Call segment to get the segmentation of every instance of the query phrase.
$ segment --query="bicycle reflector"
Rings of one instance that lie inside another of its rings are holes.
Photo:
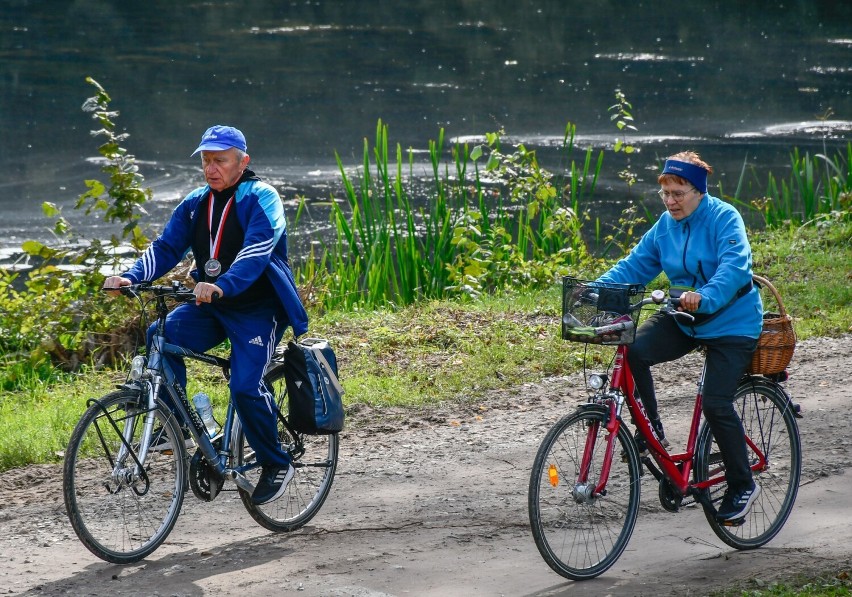
[[[552,463],[549,467],[548,472],[549,481],[552,486],[555,487],[559,484],[559,478],[557,469]]]
[[[131,368],[129,376],[131,380],[135,381],[140,379],[145,369],[146,363],[146,358],[142,355],[138,355],[133,358],[131,365]]]

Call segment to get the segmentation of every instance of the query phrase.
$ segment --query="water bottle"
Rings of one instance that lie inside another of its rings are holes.
[[[206,393],[201,392],[194,395],[192,400],[198,414],[205,426],[208,434],[211,438],[216,434],[217,426],[213,414],[212,404],[210,398]]]

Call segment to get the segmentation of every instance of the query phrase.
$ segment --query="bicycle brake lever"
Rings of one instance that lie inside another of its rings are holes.
[[[695,321],[695,317],[689,313],[688,312],[672,310],[671,314],[676,317],[682,317],[686,318],[689,322],[691,322]]]

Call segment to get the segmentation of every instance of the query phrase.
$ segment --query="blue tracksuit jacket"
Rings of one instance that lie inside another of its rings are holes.
[[[216,284],[223,290],[225,297],[235,297],[247,289],[262,274],[269,278],[296,336],[306,333],[308,328],[308,317],[299,297],[287,257],[286,223],[280,197],[272,186],[257,180],[247,180],[240,184],[236,192],[234,208],[244,233],[244,243],[231,267],[217,279]],[[177,265],[190,249],[197,219],[205,216],[206,210],[197,208],[211,193],[209,186],[202,186],[190,192],[176,208],[161,234],[146,250],[142,256],[124,276],[135,283],[156,280]],[[198,281],[198,273],[194,269],[191,275]]]
[[[625,258],[598,279],[603,282],[648,284],[663,271],[673,285],[693,287],[703,296],[697,313],[708,314],[724,309],[719,315],[702,325],[691,326],[677,320],[684,332],[699,339],[732,336],[759,337],[762,327],[762,303],[756,287],[739,299],[735,299],[737,292],[752,280],[752,255],[742,218],[734,207],[706,193],[696,210],[687,217],[678,221],[665,212]]]

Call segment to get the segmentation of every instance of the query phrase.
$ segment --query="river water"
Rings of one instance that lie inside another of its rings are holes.
[[[79,108],[94,89],[84,82],[88,75],[100,82],[112,97],[119,127],[131,135],[123,144],[141,162],[146,185],[155,191],[148,222],[159,226],[175,203],[202,180],[197,160],[189,157],[205,128],[214,123],[234,124],[245,132],[255,169],[280,189],[291,214],[298,194],[318,203],[341,195],[335,152],[351,167],[360,164],[364,138],[372,140],[378,118],[389,125],[391,142],[423,151],[443,127],[448,138],[474,138],[502,128],[511,140],[539,150],[546,165],[568,122],[576,123],[579,147],[611,148],[618,135],[609,115],[616,88],[631,102],[637,133],[630,139],[642,149],[630,162],[642,178],[632,193],[651,197],[659,158],[682,149],[696,149],[718,172],[711,180],[731,192],[744,166],[754,169],[759,189],[768,173],[786,173],[793,146],[809,152],[836,151],[852,137],[852,1],[786,1],[687,3],[670,0],[619,2],[484,0],[372,0],[227,1],[5,0],[0,5],[0,164],[0,249],[19,246],[25,239],[50,237],[40,206],[43,201],[56,202],[84,236],[96,235],[99,224],[70,209],[86,178],[100,177],[92,119]],[[599,196],[605,204],[618,206],[627,189],[615,174],[624,166],[623,155],[607,154]]]

